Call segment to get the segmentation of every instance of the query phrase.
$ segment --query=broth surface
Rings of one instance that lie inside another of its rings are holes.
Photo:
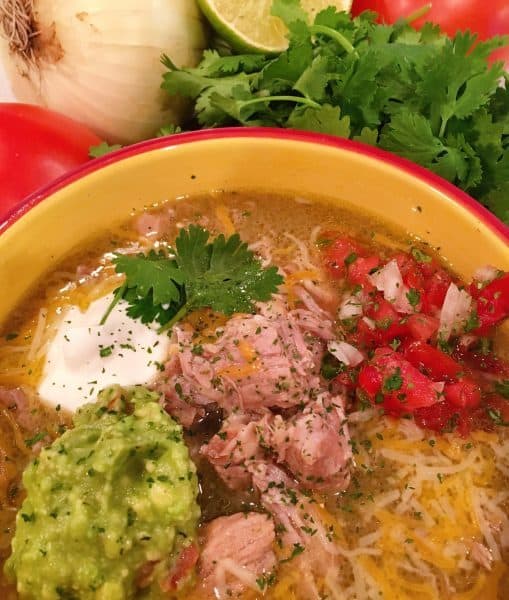
[[[503,426],[492,432],[476,431],[467,440],[456,433],[437,434],[418,428],[413,421],[382,416],[372,406],[355,406],[347,411],[354,460],[348,490],[338,493],[313,493],[314,506],[335,543],[334,569],[317,577],[316,584],[322,599],[398,599],[503,600],[509,588],[509,435]],[[21,423],[18,410],[0,405],[0,567],[8,556],[15,515],[23,497],[20,473],[41,446],[55,438],[69,423],[69,415],[43,405],[35,392],[43,370],[45,353],[64,308],[74,303],[85,308],[90,302],[118,288],[120,279],[111,265],[111,252],[120,248],[143,251],[173,243],[179,229],[196,223],[216,234],[237,232],[266,262],[283,267],[297,255],[320,271],[319,233],[332,230],[354,237],[384,258],[399,250],[407,251],[420,242],[377,222],[323,202],[258,194],[221,194],[180,200],[147,213],[157,218],[162,231],[139,235],[139,215],[67,259],[55,273],[50,273],[3,327],[0,343],[0,385],[7,389],[22,387],[29,397],[31,420]],[[241,511],[263,511],[258,494],[253,491],[231,492],[197,450],[220,429],[220,414],[211,414],[185,435],[200,476],[202,523]],[[305,554],[280,564],[276,576],[259,591],[247,590],[238,598],[278,600],[302,598],[300,566]],[[205,311],[189,316],[190,324],[205,337],[216,319]],[[488,570],[471,557],[476,543],[489,547],[493,564]],[[18,596],[0,570],[0,597],[10,600]],[[181,597],[196,600],[212,597],[198,586]],[[326,282],[340,297],[345,283],[330,280]],[[286,556],[276,546],[276,556]]]

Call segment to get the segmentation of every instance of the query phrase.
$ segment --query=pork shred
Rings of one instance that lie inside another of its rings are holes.
[[[285,472],[275,465],[260,461],[254,461],[249,464],[254,486],[259,492],[262,505],[273,516],[278,534],[277,543],[287,555],[287,560],[293,560],[301,575],[301,585],[304,597],[313,600],[322,598],[316,586],[316,574],[324,576],[337,566],[335,558],[338,553],[334,542],[335,538],[335,531],[322,522],[318,506],[312,497],[299,491],[298,486]]]
[[[171,223],[174,218],[174,212],[173,208],[161,213],[153,213],[143,212],[136,220],[136,228],[139,234],[144,237],[159,237],[165,233],[169,228]]]
[[[259,589],[256,582],[260,578],[269,576],[276,568],[276,557],[273,550],[275,534],[273,521],[267,514],[252,513],[237,513],[230,516],[216,518],[205,526],[202,531],[202,547],[198,570],[203,587],[208,590],[211,597],[228,598],[240,593],[247,588]]]
[[[167,366],[165,381],[170,385],[165,388],[166,401],[172,404],[186,403],[198,410],[215,403],[227,414],[240,410],[261,411],[266,408],[288,409],[306,403],[320,388],[319,368],[325,341],[333,339],[332,322],[321,318],[309,310],[297,309],[289,312],[281,301],[277,300],[261,306],[257,315],[237,315],[231,318],[223,328],[217,328],[214,342],[199,344],[195,343],[196,333],[191,327],[176,326],[173,332],[177,353]]]
[[[25,391],[21,388],[7,388],[0,385],[0,407],[6,409],[12,414],[16,422],[27,432],[32,432],[37,430],[39,424],[39,420],[34,410],[34,406],[30,403],[29,399]]]
[[[234,490],[247,489],[251,484],[250,461],[261,459],[278,463],[283,466],[307,489],[341,491],[349,484],[349,468],[352,458],[343,396],[329,392],[320,375],[320,364],[328,342],[335,338],[330,314],[316,306],[316,302],[304,288],[297,296],[302,298],[301,306],[290,310],[281,296],[259,306],[256,314],[234,316],[216,330],[212,340],[201,341],[196,331],[188,324],[175,326],[173,332],[174,350],[156,387],[162,393],[165,409],[188,429],[209,410],[219,408],[223,413],[224,419],[221,430],[200,450],[227,485]]]

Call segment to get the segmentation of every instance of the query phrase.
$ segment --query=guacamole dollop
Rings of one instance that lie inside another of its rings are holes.
[[[77,599],[114,600],[134,597],[140,573],[151,573],[145,588],[147,596],[158,596],[159,585],[172,569],[179,555],[196,537],[199,509],[197,502],[198,485],[195,467],[190,459],[181,428],[159,405],[158,396],[139,386],[125,389],[115,386],[101,392],[96,403],[85,405],[74,417],[74,428],[67,431],[33,461],[24,472],[23,481],[27,496],[17,516],[11,556],[6,563],[6,573],[16,581],[20,597],[47,600]]]

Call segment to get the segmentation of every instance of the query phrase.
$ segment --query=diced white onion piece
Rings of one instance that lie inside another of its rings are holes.
[[[355,367],[365,360],[365,358],[363,354],[353,346],[343,341],[330,341],[327,346],[330,353],[334,355],[336,358],[347,366]]]
[[[407,297],[409,289],[404,283],[396,260],[394,258],[383,267],[373,274],[368,276],[369,281],[380,291],[383,292],[384,298],[393,304],[395,309],[399,312],[408,313],[415,312]]]
[[[471,334],[465,334],[460,337],[459,342],[460,345],[463,349],[468,350],[471,346],[475,344],[479,338],[475,335]]]
[[[472,297],[465,290],[461,290],[452,282],[447,291],[440,314],[439,336],[446,342],[453,332],[457,333],[461,331],[465,322],[468,318],[470,313],[472,302]]]
[[[359,296],[351,294],[344,297],[339,309],[338,315],[340,320],[343,320],[355,317],[361,316],[363,312],[363,308]]]
[[[445,383],[443,382],[434,382],[433,384],[433,388],[435,389],[438,394],[442,394],[444,389]]]
[[[499,270],[495,267],[491,265],[486,265],[479,268],[475,271],[473,275],[473,279],[479,282],[485,283],[490,282],[498,276]]]
[[[368,317],[363,317],[362,320],[371,330],[374,330],[376,326],[375,322],[371,319]]]

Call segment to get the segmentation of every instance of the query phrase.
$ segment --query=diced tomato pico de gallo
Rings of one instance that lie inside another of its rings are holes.
[[[357,402],[370,403],[395,418],[413,418],[419,427],[439,432],[456,431],[464,437],[477,428],[490,431],[499,426],[509,426],[509,364],[495,355],[493,348],[493,333],[497,326],[509,316],[509,274],[489,266],[478,269],[470,285],[465,285],[440,265],[435,258],[416,247],[384,259],[362,244],[336,232],[326,232],[319,239],[325,268],[331,277],[346,284],[339,312],[339,320],[345,343],[351,345],[366,358],[358,365],[346,365],[329,356],[322,366],[322,374],[355,394]]]

